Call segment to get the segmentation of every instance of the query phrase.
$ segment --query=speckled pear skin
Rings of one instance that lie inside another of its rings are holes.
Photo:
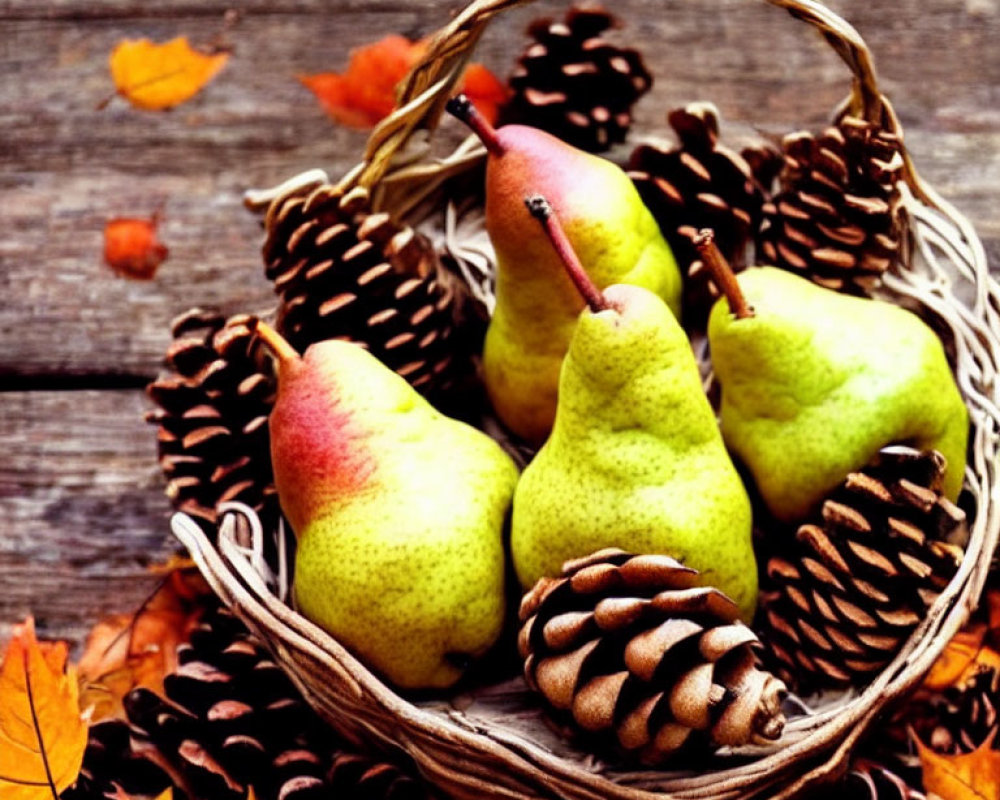
[[[332,340],[311,346],[303,358],[279,365],[279,392],[270,420],[274,472],[281,505],[298,538],[293,589],[297,609],[353,651],[366,664],[400,688],[437,688],[452,685],[463,673],[445,654],[481,655],[495,642],[501,631],[504,614],[504,524],[519,471],[508,455],[486,434],[439,413],[395,373],[357,345]]]
[[[631,552],[667,554],[700,572],[699,582],[721,589],[737,603],[745,620],[751,620],[757,597],[757,570],[751,542],[751,504],[725,448],[686,335],[661,299],[641,288],[615,284],[603,293],[614,309],[594,313],[588,309],[581,314],[561,371],[558,408],[552,434],[524,471],[515,491],[511,535],[512,560],[522,586],[528,588],[541,576],[558,576],[563,562],[610,546]]]
[[[888,443],[905,443],[920,449],[938,449],[949,462],[942,491],[955,501],[963,483],[969,417],[938,336],[914,313],[886,302],[843,295],[771,266],[745,270],[737,276],[741,289],[755,312],[754,318],[734,319],[724,298],[712,308],[708,329],[713,366],[722,391],[720,415],[723,435],[732,452],[748,467],[768,508],[779,519],[792,522],[804,519],[847,474],[864,466]]]
[[[560,366],[583,302],[541,228],[525,208],[524,198],[542,190],[598,289],[614,283],[638,284],[661,296],[679,317],[681,280],[676,262],[654,219],[624,171],[610,161],[572,147],[541,130],[513,124],[496,131],[505,153],[488,158],[486,178],[486,226],[497,257],[496,304],[483,347],[483,377],[497,416],[516,434],[539,445],[550,432],[554,416]]]

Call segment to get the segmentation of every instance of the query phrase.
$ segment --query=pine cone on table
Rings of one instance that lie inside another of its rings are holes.
[[[543,578],[525,595],[521,603],[519,644],[527,683],[544,697],[556,717],[584,738],[613,746],[649,764],[659,764],[682,751],[706,753],[720,746],[778,739],[785,723],[780,707],[785,685],[755,665],[756,635],[740,622],[736,604],[716,589],[695,586],[697,572],[666,556],[634,556],[613,548],[565,564],[560,579]]]
[[[345,339],[362,345],[432,401],[448,392],[469,364],[454,335],[458,283],[443,270],[430,244],[408,227],[395,224],[387,214],[369,212],[367,192],[357,189],[343,196],[330,184],[311,184],[283,195],[272,202],[266,217],[267,236],[263,249],[266,274],[280,298],[276,328],[301,353],[313,342],[329,339]]]
[[[249,315],[238,315],[228,318],[218,312],[194,308],[176,318],[171,325],[173,340],[166,354],[167,371],[147,386],[147,393],[160,408],[147,414],[147,420],[158,426],[157,439],[160,465],[167,480],[166,492],[175,508],[188,514],[210,531],[214,531],[220,503],[241,501],[254,509],[268,528],[276,523],[280,514],[271,466],[267,422],[277,386],[271,364],[256,345]]]
[[[362,797],[372,800],[415,800],[426,797],[424,785],[394,764],[344,752],[334,734],[307,705],[283,671],[236,617],[221,606],[209,613],[179,652],[180,668],[164,679],[165,698],[145,689],[134,690],[126,699],[126,708],[136,741],[166,761],[176,778],[177,786],[193,799],[218,800],[245,798],[247,787],[252,785],[259,800],[309,800],[333,796]]]
[[[520,123],[543,129],[572,145],[591,152],[599,152],[624,139],[632,123],[631,108],[652,85],[652,78],[637,50],[615,46],[601,37],[601,33],[618,24],[615,18],[603,9],[574,7],[568,11],[563,21],[557,22],[547,18],[534,21],[527,31],[534,41],[521,56],[516,70],[508,80],[513,94],[501,110],[501,124]]]
[[[747,247],[761,223],[764,203],[780,162],[780,154],[768,147],[748,148],[740,154],[719,142],[719,112],[713,104],[703,102],[672,110],[667,118],[679,141],[679,147],[669,149],[649,144],[639,145],[631,155],[627,169],[644,202],[654,215],[686,278],[684,307],[703,316],[719,294],[692,240],[702,228],[712,229],[718,246],[731,266],[738,272],[747,265]]]
[[[757,236],[759,260],[799,273],[828,288],[862,295],[878,284],[883,273],[898,259],[902,233],[898,209],[898,184],[903,171],[902,144],[899,136],[848,114],[818,136],[804,132],[788,135],[783,142],[785,163],[780,190],[764,207],[764,217]]]
[[[866,685],[896,654],[960,566],[966,529],[965,513],[939,493],[945,461],[937,452],[923,452],[904,446],[885,447],[871,465],[849,476],[823,504],[821,520],[800,526],[790,552],[769,558],[765,572],[773,586],[763,591],[758,626],[768,664],[787,684],[804,693],[815,689]]]

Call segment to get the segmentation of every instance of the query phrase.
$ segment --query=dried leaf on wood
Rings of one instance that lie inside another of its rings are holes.
[[[157,238],[158,215],[154,214],[151,218],[115,218],[106,223],[105,230],[104,259],[114,272],[124,277],[142,280],[148,280],[153,278],[158,267],[167,258],[168,250]]]
[[[83,655],[78,665],[81,687],[81,706],[90,711],[93,722],[110,717],[124,718],[123,699],[133,688],[144,687],[163,694],[163,678],[178,667],[176,648],[188,639],[191,631],[197,624],[202,611],[198,589],[200,579],[191,578],[186,570],[173,570],[164,580],[158,589],[135,613],[113,615],[97,623],[89,634]]]
[[[975,673],[985,668],[1000,669],[1000,654],[984,642],[988,631],[986,623],[973,623],[956,634],[948,643],[932,667],[924,681],[923,688],[932,691],[942,691],[951,687],[963,685]]]
[[[87,741],[87,727],[81,715],[75,673],[66,667],[68,650],[65,643],[39,643],[36,638],[33,620],[29,617],[25,623],[16,627],[0,667],[0,796],[5,800],[51,800],[74,782],[80,770]]]
[[[397,85],[426,51],[426,40],[412,41],[400,35],[390,35],[351,52],[347,70],[343,73],[330,72],[299,76],[300,81],[313,92],[326,112],[339,123],[356,128],[371,128],[391,112],[395,106]],[[488,119],[495,121],[499,104],[506,98],[506,88],[483,66],[474,64],[468,68],[460,83],[461,89]]]
[[[992,750],[992,744],[996,734],[995,730],[977,749],[968,754],[948,755],[938,753],[917,740],[917,746],[923,773],[924,788],[930,800],[936,797],[945,800],[996,800],[1000,795],[1000,751]]]
[[[229,52],[203,53],[193,48],[185,37],[178,37],[164,43],[155,43],[148,39],[124,40],[118,43],[110,55],[110,70],[117,91],[135,107],[146,110],[166,110],[187,101],[201,90],[225,65],[229,57]]]

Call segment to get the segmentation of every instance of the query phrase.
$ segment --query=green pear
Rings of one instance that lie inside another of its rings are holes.
[[[614,546],[630,552],[667,554],[700,572],[700,581],[723,591],[738,604],[745,619],[751,620],[757,597],[757,573],[751,538],[751,504],[723,443],[714,413],[704,393],[699,370],[685,333],[663,300],[642,287],[614,285],[600,292],[589,280],[550,216],[545,222],[589,306],[580,313],[561,371],[557,412],[551,435],[525,469],[515,491],[511,527],[511,551],[518,578],[526,589],[542,576],[557,576],[564,561]],[[545,207],[533,200],[536,213],[545,218]]]
[[[735,279],[742,296],[720,299],[710,313],[708,332],[713,369],[721,389],[721,429],[729,449],[747,466],[768,509],[779,520],[794,522],[806,518],[849,473],[866,466],[886,444],[906,444],[922,450],[937,449],[949,462],[942,490],[955,501],[963,483],[969,416],[937,334],[914,313],[887,302],[841,294],[773,266],[744,270]]]
[[[576,252],[585,260],[590,278],[601,288],[613,283],[627,283],[645,287],[660,296],[679,316],[681,277],[668,243],[625,172],[612,162],[576,148],[543,131],[523,125],[507,125],[494,130],[464,98],[454,98],[448,109],[470,125],[487,147],[485,202],[486,228],[496,254],[496,304],[485,338],[482,360],[484,384],[498,417],[509,429],[531,443],[540,444],[549,433],[554,418],[560,366],[583,303],[555,253],[524,206],[523,198],[542,186]]]
[[[357,344],[328,340],[310,346],[302,358],[272,329],[260,322],[257,332],[278,358],[278,395],[269,420],[273,468],[280,505],[298,539],[293,588],[297,608],[395,685],[405,688],[438,688],[453,684],[471,659],[481,655],[498,639],[504,620],[505,557],[502,532],[519,470],[498,444],[477,429],[442,415],[403,380]]]

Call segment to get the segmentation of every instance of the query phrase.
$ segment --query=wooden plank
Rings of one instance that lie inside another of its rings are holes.
[[[226,6],[175,2],[158,4],[61,2],[53,4],[7,3],[0,63],[0,107],[4,107],[5,141],[0,151],[0,225],[5,232],[0,255],[5,302],[0,310],[0,381],[20,386],[46,385],[41,376],[90,375],[94,385],[123,376],[151,377],[167,344],[167,321],[193,304],[211,304],[229,311],[269,309],[274,300],[260,270],[258,222],[241,207],[241,193],[248,187],[270,185],[306,168],[321,166],[337,177],[358,159],[366,135],[331,124],[294,75],[343,66],[347,50],[395,30],[416,37],[434,29],[457,4],[449,2],[325,4],[312,2],[252,5],[230,36],[236,51],[225,71],[197,99],[169,114],[140,113],[117,99],[103,112],[94,109],[110,90],[105,56],[122,36],[148,35],[161,40],[180,33],[209,39]],[[718,0],[719,14],[706,14],[702,4],[623,0],[615,9],[628,24],[628,39],[645,52],[658,81],[638,110],[638,128],[662,132],[665,109],[695,99],[708,98],[720,105],[728,130],[738,133],[752,125],[773,136],[801,126],[818,127],[849,87],[846,69],[821,41],[796,21],[759,2]],[[993,211],[1000,166],[986,155],[1000,151],[995,94],[1000,68],[993,43],[1000,29],[996,12],[972,13],[961,0],[905,1],[892,5],[846,0],[833,5],[856,22],[870,43],[920,163],[989,239],[1000,238],[1000,225]],[[154,281],[142,284],[116,278],[100,261],[105,220],[118,215],[150,213],[163,204],[162,236],[172,253]],[[559,7],[550,3],[502,15],[491,27],[477,55],[502,74],[507,71],[527,17]]]
[[[141,417],[151,403],[139,391],[74,391],[70,392],[9,392],[0,394],[0,446],[4,455],[0,462],[0,628],[36,613],[40,631],[77,641],[89,626],[106,614],[135,607],[156,584],[147,567],[163,560],[176,548],[168,529],[169,504],[162,494],[153,430]]]

